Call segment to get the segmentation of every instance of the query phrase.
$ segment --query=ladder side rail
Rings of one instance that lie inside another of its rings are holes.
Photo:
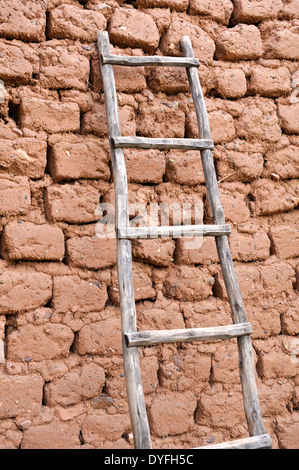
[[[123,358],[128,399],[133,430],[135,448],[150,449],[151,445],[150,431],[144,398],[140,369],[138,348],[127,348],[123,334],[136,332],[136,311],[132,275],[132,257],[131,240],[117,239],[117,261],[120,299],[122,330]],[[123,149],[114,149],[110,138],[121,135],[118,113],[118,109],[113,66],[109,64],[105,65],[101,63],[101,70],[105,97],[107,121],[115,189],[116,227],[126,227],[129,221],[128,208],[128,188],[124,154]],[[97,38],[99,53],[109,55],[110,51],[109,34],[105,31],[99,33]]]
[[[261,413],[255,377],[255,372],[251,338],[248,336],[238,338],[239,362],[240,375],[243,394],[244,408],[250,436],[265,434],[265,430]],[[231,308],[233,321],[235,323],[243,323],[247,322],[242,296],[238,281],[234,267],[227,236],[216,237],[216,245]],[[219,224],[225,224],[225,218],[220,196],[213,158],[211,150],[201,150],[202,162],[211,213],[213,222]],[[199,134],[200,139],[211,139],[208,115],[197,71],[194,67],[186,70],[191,90],[198,122]],[[190,38],[188,36],[184,36],[181,41],[181,45],[184,56],[194,57],[194,54]]]

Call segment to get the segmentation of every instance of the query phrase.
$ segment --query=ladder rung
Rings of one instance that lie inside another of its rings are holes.
[[[200,150],[213,149],[214,145],[213,140],[209,139],[201,139],[169,138],[156,138],[134,137],[130,137],[121,136],[117,137],[111,137],[112,143],[114,148],[133,148],[156,149],[175,149],[196,150]]]
[[[109,55],[105,55],[101,55],[102,64],[104,65],[109,64],[113,65],[130,66],[136,67],[141,66],[162,66],[185,67],[199,67],[199,60],[195,58],[181,57],[152,56],[142,57],[144,56],[131,56]]]
[[[145,331],[125,334],[125,338],[127,347],[148,346],[163,343],[190,342],[193,341],[222,340],[229,339],[241,336],[252,334],[252,326],[249,322],[224,326],[201,328],[183,329],[171,330]]]
[[[272,449],[271,439],[268,434],[263,434],[261,435],[254,436],[247,438],[241,439],[234,441],[230,441],[218,444],[208,446],[204,446],[195,448],[196,449]]]
[[[118,228],[117,233],[119,239],[134,239],[138,238],[145,239],[168,238],[174,238],[200,236],[216,236],[229,235],[231,231],[230,225],[184,225],[182,226],[171,226],[149,227],[130,227]]]

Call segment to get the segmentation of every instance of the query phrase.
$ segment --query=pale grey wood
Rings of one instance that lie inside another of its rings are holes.
[[[124,363],[130,409],[134,438],[135,448],[150,448],[150,434],[144,401],[137,348],[126,348],[124,334],[131,334],[136,332],[136,316],[132,278],[132,260],[131,245],[129,240],[118,239],[118,269],[122,316]],[[112,138],[120,137],[120,133],[114,77],[111,64],[105,65],[102,60],[101,65],[105,94],[114,180],[115,179],[117,226],[121,233],[129,224],[128,209],[128,189],[123,148],[113,148]],[[258,436],[265,433],[260,411],[256,386],[251,342],[250,336],[238,336],[240,373],[243,391],[245,412],[250,434]],[[234,323],[247,323],[241,293],[233,264],[226,235],[216,236],[216,241],[219,257],[232,311]],[[213,224],[225,226],[225,220],[220,198],[212,154],[210,149],[203,149],[201,153]],[[195,105],[198,122],[200,139],[207,140],[211,139],[207,112],[196,69],[192,66],[186,69]],[[108,33],[99,33],[98,42],[100,55],[109,56],[110,52]],[[194,56],[190,39],[185,36],[181,42],[184,55],[189,59]]]
[[[129,136],[120,137],[122,136],[111,139],[115,149],[116,148],[132,148],[155,149],[179,149],[192,150],[213,149],[214,145],[213,140],[193,139],[186,139],[174,138],[170,139],[164,138],[156,138],[134,137],[136,136],[128,137]]]
[[[190,342],[199,341],[221,340],[225,340],[251,334],[252,332],[252,325],[248,322],[246,323],[238,324],[214,327],[185,329],[150,331],[143,331],[135,333],[129,333],[125,335],[126,342],[128,347],[147,346],[163,343]]]
[[[239,362],[239,366],[243,395],[245,413],[250,435],[250,436],[265,434],[265,430],[261,413],[255,377],[255,370],[253,358],[251,338],[248,336],[238,338]],[[216,238],[216,244],[225,284],[231,308],[234,323],[244,323],[247,321],[241,292],[234,267],[227,236],[221,236]],[[210,150],[202,150],[201,155],[212,220],[216,224],[225,224],[225,218],[223,208],[221,202],[212,153]],[[196,68],[188,68],[187,73],[193,99],[198,122],[199,136],[202,139],[211,139],[208,115]],[[184,36],[181,41],[181,45],[184,56],[190,57],[194,56],[191,40],[188,36]]]
[[[127,240],[117,239],[117,261],[122,325],[123,357],[128,399],[134,438],[135,448],[150,449],[151,445],[150,432],[145,404],[140,370],[138,348],[127,348],[123,333],[136,332],[136,314],[132,275],[132,259],[131,242]],[[114,74],[112,65],[105,65],[101,62],[101,71],[105,97],[107,121],[115,189],[116,223],[118,227],[126,227],[129,222],[128,195],[128,189],[124,153],[123,149],[114,149],[110,139],[121,134],[119,120]],[[99,32],[97,37],[99,53],[109,55],[110,51],[109,37],[107,32]]]
[[[130,56],[106,55],[102,55],[102,63],[106,64],[137,67],[144,66],[160,66],[187,67],[199,67],[199,60],[195,58],[176,57],[158,56],[149,56],[145,57],[141,56]]]
[[[263,434],[261,435],[254,436],[247,438],[241,439],[208,446],[204,446],[196,448],[195,449],[234,449],[272,449],[271,437],[267,434]]]
[[[153,238],[167,238],[169,237],[178,238],[186,236],[190,237],[195,236],[212,236],[216,237],[225,234],[231,233],[231,229],[230,225],[186,225],[182,226],[171,226],[149,227],[129,227],[119,228],[117,231],[118,238],[123,239],[134,239],[139,238],[144,239]]]

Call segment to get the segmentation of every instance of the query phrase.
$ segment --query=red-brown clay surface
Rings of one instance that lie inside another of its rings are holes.
[[[232,227],[230,244],[249,320],[253,326],[253,343],[257,384],[266,428],[275,448],[290,449],[299,447],[299,183],[299,0],[129,0],[64,0],[30,1],[8,0],[0,5],[0,75],[5,91],[0,104],[0,213],[1,217],[0,328],[0,449],[75,448],[133,448],[122,361],[119,297],[114,239],[101,240],[96,236],[97,222],[104,214],[98,209],[99,201],[112,205],[114,198],[103,92],[96,41],[97,30],[109,30],[113,53],[140,56],[150,54],[180,56],[179,39],[188,33],[200,62],[199,75],[205,95],[215,147],[214,156],[220,191],[227,221]],[[236,341],[177,344],[139,349],[146,403],[155,448],[190,448],[248,436],[239,378]],[[191,249],[186,239],[136,240],[133,244],[133,274],[139,329],[187,328],[215,326],[231,323],[230,310],[213,239],[205,239],[200,249]],[[184,69],[115,68],[121,126],[123,135],[144,135],[148,137],[197,137],[197,124]],[[174,202],[202,204],[205,224],[210,221],[200,156],[194,151],[126,150],[130,202],[170,204]]]

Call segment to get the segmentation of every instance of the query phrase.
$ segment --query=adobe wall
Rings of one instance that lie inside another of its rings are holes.
[[[205,95],[215,147],[214,156],[225,215],[232,228],[230,243],[248,317],[255,331],[252,335],[258,388],[267,432],[271,435],[274,448],[298,448],[299,438],[299,371],[298,367],[299,329],[299,211],[299,5],[298,0],[170,0],[102,1],[50,0],[30,1],[8,0],[0,5],[0,70],[2,101],[0,108],[0,212],[1,216],[0,305],[0,448],[132,448],[132,439],[122,364],[119,300],[114,239],[103,240],[96,236],[97,221],[102,217],[98,202],[113,203],[113,188],[99,60],[95,42],[97,30],[108,30],[115,53],[179,55],[179,38],[188,33],[200,62],[199,74]],[[189,448],[248,436],[238,374],[236,341],[182,344],[144,348],[140,357],[154,448]],[[133,242],[134,280],[139,329],[202,327],[231,323],[230,312],[213,238],[205,240],[201,250],[188,249],[184,240],[165,239]],[[181,69],[115,69],[122,134],[168,137],[197,137],[195,114],[185,74]],[[130,182],[130,201],[143,203],[204,202],[204,223],[210,220],[200,159],[197,152],[126,151],[127,168]]]

